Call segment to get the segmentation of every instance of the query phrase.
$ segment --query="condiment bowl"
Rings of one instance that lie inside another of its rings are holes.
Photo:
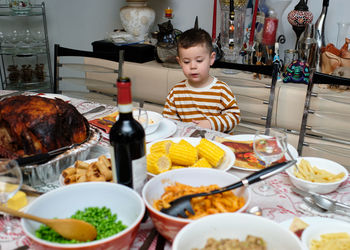
[[[204,168],[184,168],[165,172],[153,177],[152,179],[147,182],[142,191],[142,196],[151,218],[158,232],[169,241],[173,241],[177,233],[186,225],[196,220],[186,218],[174,217],[161,212],[153,206],[154,201],[160,199],[166,186],[173,185],[177,182],[195,187],[203,186],[207,186],[212,184],[216,184],[220,187],[226,186],[235,183],[241,179],[236,176],[220,170]],[[245,200],[245,205],[235,212],[236,213],[241,212],[246,210],[250,202],[250,198],[251,196],[249,188],[244,187],[233,190],[236,196],[243,196]]]
[[[204,217],[185,226],[176,236],[172,246],[172,250],[180,250],[203,249],[208,239],[213,237],[215,240],[226,239],[237,239],[241,241],[245,240],[248,235],[262,238],[266,244],[266,249],[300,250],[304,249],[302,244],[296,235],[276,222],[263,217],[249,214],[239,213],[224,213]]]
[[[163,117],[162,115],[156,112],[151,111],[147,111],[148,119],[148,124],[145,130],[145,133],[148,134],[154,133],[158,128],[160,124],[161,120],[162,122]]]
[[[140,224],[145,212],[145,207],[141,196],[133,190],[123,185],[113,183],[97,182],[90,182],[88,183],[81,183],[73,185],[64,186],[49,192],[37,198],[27,207],[26,212],[37,216],[48,218],[68,218],[79,210],[82,210],[88,207],[105,207],[111,209],[112,214],[117,214],[117,219],[127,226],[127,228],[116,234],[107,238],[86,243],[68,244],[55,243],[40,239],[35,235],[35,231],[40,227],[40,223],[25,219],[22,219],[21,223],[25,233],[32,241],[33,245],[33,249],[113,249],[117,246],[118,249],[129,249],[135,238]]]
[[[294,166],[286,170],[286,174],[287,173],[293,185],[298,188],[305,191],[311,191],[320,194],[324,194],[329,193],[334,191],[347,179],[349,174],[345,167],[333,161],[327,159],[315,157],[299,157],[297,164],[303,159],[307,160],[312,166],[316,166],[317,168],[326,170],[331,173],[335,174],[344,173],[344,177],[338,181],[332,182],[320,183],[322,182],[313,182],[301,179],[296,177],[294,173]]]
[[[346,233],[350,235],[350,224],[346,222],[338,220],[327,218],[320,218],[320,220],[307,227],[303,232],[301,238],[302,242],[307,248],[308,249],[312,249],[310,248],[312,240],[317,240],[318,242],[321,238],[321,235],[333,233]],[[339,244],[341,244],[341,240],[340,242],[338,238]],[[333,245],[334,249],[336,249],[335,245],[334,247]]]

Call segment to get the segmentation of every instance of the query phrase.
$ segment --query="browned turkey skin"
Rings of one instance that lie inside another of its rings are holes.
[[[85,117],[80,114],[75,107],[67,103],[60,99],[50,99],[38,96],[14,96],[0,101],[0,157],[13,158],[41,153],[45,153],[52,150],[76,143],[81,143],[89,136],[89,124]]]

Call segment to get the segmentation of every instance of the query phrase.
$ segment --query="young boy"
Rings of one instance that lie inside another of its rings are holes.
[[[192,122],[203,128],[211,129],[223,132],[231,132],[240,121],[240,111],[233,93],[227,84],[209,75],[210,66],[215,62],[215,53],[213,49],[210,35],[204,29],[190,29],[181,34],[178,40],[178,53],[177,60],[182,68],[183,72],[187,79],[175,85],[170,91],[167,97],[163,112],[164,117],[185,122]]]

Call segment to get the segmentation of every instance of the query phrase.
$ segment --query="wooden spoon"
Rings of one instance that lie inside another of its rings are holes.
[[[84,242],[89,241],[96,239],[97,233],[96,228],[92,225],[84,221],[80,220],[67,218],[68,219],[48,219],[39,217],[18,211],[4,206],[0,206],[0,211],[7,213],[14,216],[28,219],[36,221],[44,224],[48,226],[65,238],[72,239]]]

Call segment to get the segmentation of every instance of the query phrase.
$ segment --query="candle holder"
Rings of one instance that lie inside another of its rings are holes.
[[[300,37],[302,33],[305,29],[305,25],[311,23],[313,19],[313,14],[310,12],[305,0],[300,0],[299,2],[294,8],[288,15],[288,21],[292,26],[297,38],[296,41],[295,45],[295,49],[297,49],[297,45]]]

